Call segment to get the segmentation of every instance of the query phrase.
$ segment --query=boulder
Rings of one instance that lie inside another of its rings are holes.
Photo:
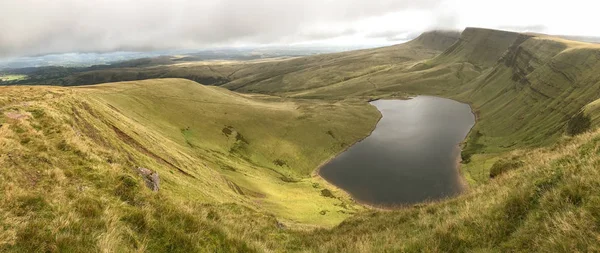
[[[156,193],[159,189],[160,179],[158,173],[150,170],[146,168],[138,167],[137,170],[144,180],[147,187]]]

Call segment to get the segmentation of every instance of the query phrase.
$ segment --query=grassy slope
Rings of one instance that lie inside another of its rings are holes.
[[[0,101],[2,109],[0,133],[1,140],[0,179],[0,222],[2,229],[0,236],[0,251],[33,252],[78,252],[103,251],[121,252],[139,250],[188,252],[200,249],[230,251],[247,249],[246,243],[231,238],[222,230],[203,217],[216,210],[199,206],[186,206],[164,193],[150,194],[133,170],[132,166],[145,166],[151,168],[160,168],[165,165],[152,159],[121,139],[109,125],[114,123],[110,119],[99,117],[102,112],[91,103],[82,101],[82,94],[72,90],[46,87],[22,88],[2,87]],[[176,173],[171,175],[161,170],[164,179],[163,184],[169,193],[171,182],[184,183],[186,177]],[[206,170],[204,174],[216,174]]]
[[[206,87],[191,81],[176,79],[163,79],[143,82],[108,84],[82,88],[24,87],[3,87],[0,99],[2,111],[0,173],[3,202],[0,206],[1,223],[4,229],[0,236],[0,249],[28,251],[35,248],[64,251],[87,249],[103,249],[121,251],[125,249],[144,248],[163,251],[175,245],[183,251],[204,248],[247,247],[240,237],[270,237],[244,224],[233,236],[222,230],[222,223],[236,224],[247,212],[249,221],[260,220],[260,226],[278,228],[276,217],[286,225],[297,223],[331,226],[363,209],[354,205],[343,192],[330,188],[336,198],[325,197],[321,192],[331,186],[310,174],[313,168],[369,133],[379,116],[376,109],[364,102],[339,102],[293,101],[263,96],[242,96],[218,87]],[[135,167],[144,167],[160,173],[161,193],[151,194],[135,171]],[[285,164],[275,165],[276,159]]]
[[[595,70],[600,69],[600,49],[597,45],[575,42],[544,36],[534,36],[481,29],[467,29],[458,42],[436,58],[356,78],[344,83],[296,93],[299,97],[387,96],[399,93],[430,94],[445,96],[472,103],[480,120],[467,142],[465,151],[475,154],[463,169],[465,175],[475,187],[469,193],[447,202],[423,205],[399,211],[359,214],[332,230],[301,234],[289,244],[294,249],[311,248],[315,251],[369,252],[374,251],[436,251],[440,252],[473,250],[483,252],[530,251],[534,249],[550,252],[599,251],[600,203],[593,189],[598,189],[598,167],[599,133],[595,132],[575,138],[564,137],[566,126],[585,105],[585,111],[595,120],[597,99],[600,95],[600,77]],[[492,166],[497,171],[510,171],[490,181],[489,177]],[[534,149],[541,146],[550,148]]]
[[[600,76],[594,71],[600,67],[600,49],[597,44],[581,43],[543,35],[531,35],[485,29],[467,28],[458,41],[441,54],[431,59],[415,57],[405,61],[394,61],[388,57],[381,61],[391,63],[377,71],[356,75],[344,71],[358,63],[345,59],[361,59],[360,64],[374,58],[382,50],[388,50],[392,48],[362,51],[341,55],[329,55],[327,72],[336,82],[322,78],[321,70],[312,66],[322,61],[316,57],[301,58],[296,61],[305,61],[298,70],[287,74],[284,69],[294,61],[285,62],[264,71],[257,83],[252,74],[224,85],[231,89],[272,93],[292,97],[337,99],[349,97],[372,98],[405,96],[409,94],[426,94],[447,97],[470,103],[478,115],[479,121],[465,147],[465,159],[473,154],[472,162],[464,166],[465,175],[473,185],[487,181],[490,167],[506,152],[517,148],[538,147],[551,144],[564,134],[568,123],[584,106],[600,97]],[[425,35],[415,41],[395,47],[396,53],[408,52],[417,45],[423,46],[422,38],[432,38]],[[318,88],[306,83],[316,77],[319,84]],[[369,67],[382,66],[372,62]],[[245,85],[231,86],[239,82]],[[359,58],[368,54],[370,58]]]
[[[134,88],[159,85],[161,81],[108,85],[95,88],[4,87],[0,99],[2,110],[0,173],[0,197],[4,200],[0,205],[0,221],[3,231],[0,235],[0,250],[5,251],[133,251],[137,250],[194,252],[199,251],[249,252],[253,251],[378,252],[382,251],[439,252],[476,250],[482,252],[530,251],[565,252],[598,250],[600,231],[600,200],[594,190],[599,187],[600,131],[562,139],[548,148],[514,151],[506,154],[522,162],[521,166],[505,172],[488,183],[450,201],[421,205],[397,211],[373,211],[357,214],[333,229],[321,229],[313,231],[280,228],[275,217],[245,202],[244,197],[234,193],[221,178],[228,174],[213,165],[220,157],[209,155],[203,158],[201,148],[192,149],[158,123],[144,123],[142,116],[125,117],[112,92],[126,86]],[[142,183],[132,166],[143,166],[160,171],[162,186],[160,193],[151,193]],[[199,86],[207,101],[224,90]],[[118,134],[112,126],[124,129],[130,137],[148,149],[143,151],[131,141]],[[190,178],[154,156],[159,156],[196,178]],[[250,103],[267,103],[278,108],[286,104],[258,99]],[[238,171],[250,174],[255,169],[239,164]],[[268,183],[269,172],[264,178],[252,178],[257,182]],[[177,85],[178,80],[163,80],[162,84]],[[231,200],[241,204],[219,204]],[[312,195],[311,202],[320,197]]]
[[[600,162],[600,132],[596,131],[573,138],[564,139],[548,148],[511,152],[512,156],[519,157],[523,165],[505,173],[486,184],[473,189],[468,193],[450,201],[440,203],[419,205],[412,208],[390,212],[375,212],[358,215],[346,221],[331,231],[324,230],[313,233],[301,233],[296,241],[292,241],[290,247],[307,248],[320,252],[466,252],[594,252],[600,250],[600,199],[597,194]]]
[[[135,129],[141,127],[159,134],[176,143],[180,152],[200,158],[204,169],[209,168],[217,169],[246,192],[247,202],[270,211],[283,218],[303,223],[329,225],[336,224],[358,208],[351,205],[347,210],[339,205],[352,203],[319,196],[326,183],[317,178],[311,178],[311,173],[318,165],[367,135],[378,120],[379,115],[375,108],[363,102],[345,102],[289,101],[272,97],[239,95],[218,87],[206,87],[191,81],[176,79],[162,79],[133,83],[106,84],[81,88],[93,99],[112,106],[126,117],[135,122],[135,126],[123,126],[122,129]],[[150,140],[141,144],[146,147],[154,145]],[[203,186],[190,193],[206,191]],[[322,210],[327,210],[330,215],[320,215]],[[206,178],[201,181],[209,182],[214,179]],[[219,192],[212,199],[220,199]],[[161,148],[168,149],[172,143]]]
[[[600,99],[599,99],[592,102],[587,105],[586,105],[584,109],[586,114],[590,116],[589,117],[593,126],[596,127],[600,126]]]
[[[424,34],[415,40],[405,44],[374,49],[328,54],[288,59],[272,59],[245,61],[218,61],[192,62],[175,64],[167,62],[161,65],[162,58],[150,59],[142,59],[124,63],[122,68],[101,69],[70,73],[66,70],[60,69],[53,72],[50,67],[33,78],[31,84],[51,84],[69,86],[159,78],[183,78],[209,85],[224,85],[229,89],[241,91],[253,91],[265,93],[277,93],[302,90],[344,82],[369,74],[386,70],[400,68],[437,55],[455,42],[459,36],[459,32],[448,32],[436,31]],[[152,60],[158,61],[158,65],[145,63]]]
[[[425,34],[411,42],[394,46],[366,50],[362,50],[342,53],[313,56],[284,61],[266,66],[260,66],[265,69],[246,68],[239,71],[233,76],[234,80],[223,86],[229,89],[244,92],[251,92],[283,94],[313,89],[327,86],[340,85],[359,78],[376,73],[384,72],[398,67],[412,64],[416,61],[431,58],[456,41],[458,34],[451,32],[432,32]]]

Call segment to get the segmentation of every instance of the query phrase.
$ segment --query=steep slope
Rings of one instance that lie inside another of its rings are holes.
[[[548,148],[516,151],[510,154],[509,159],[517,159],[523,165],[506,171],[487,184],[475,188],[470,192],[446,202],[425,204],[397,211],[361,214],[349,219],[332,230],[324,230],[311,233],[300,233],[299,238],[290,242],[288,247],[300,251],[307,248],[315,252],[594,252],[600,250],[600,200],[596,193],[600,183],[600,132],[596,131],[564,140]]]
[[[600,68],[600,47],[596,44],[577,42],[544,35],[525,34],[477,28],[468,28],[461,35],[460,39],[435,58],[409,61],[402,64],[392,64],[386,68],[335,83],[321,82],[322,86],[297,91],[292,85],[303,86],[302,78],[288,84],[283,80],[295,74],[285,74],[268,89],[267,93],[273,92],[291,97],[340,99],[350,97],[369,99],[383,97],[403,97],[413,94],[427,94],[447,97],[470,103],[478,115],[478,122],[469,139],[463,153],[465,175],[473,185],[488,180],[489,169],[502,153],[521,147],[537,147],[551,144],[567,132],[569,123],[587,105],[600,97],[600,77],[595,70]],[[438,35],[429,34],[397,47],[410,48]],[[306,68],[298,71],[306,71],[305,79],[319,72],[313,69]]]
[[[496,64],[497,60],[507,51],[509,47],[516,43],[526,40],[530,36],[522,34],[510,32],[478,28],[466,28],[462,33],[457,43],[454,44],[433,60],[430,64],[454,63],[461,62],[468,62],[482,69],[490,67]]]
[[[1,192],[0,216],[4,232],[0,233],[0,249],[29,251],[29,247],[65,251],[91,247],[96,249],[147,248],[153,251],[169,251],[170,244],[186,243],[185,249],[201,248],[221,250],[248,246],[209,223],[230,215],[239,219],[245,212],[254,213],[249,219],[267,219],[266,227],[279,224],[329,227],[362,210],[343,193],[311,174],[318,165],[367,135],[380,117],[377,110],[363,101],[330,102],[287,100],[265,96],[239,95],[218,87],[206,87],[191,81],[179,79],[160,79],[141,82],[107,84],[75,88],[31,87],[3,87],[0,94],[1,122],[0,188]],[[159,193],[153,193],[145,187],[142,167],[159,174]]]
[[[196,170],[216,169],[224,178],[223,183],[241,198],[234,199],[270,212],[290,221],[321,225],[335,224],[358,209],[347,198],[338,200],[321,196],[321,191],[329,185],[319,178],[311,178],[313,170],[324,161],[329,159],[369,133],[378,119],[379,113],[375,108],[364,102],[331,103],[314,101],[291,101],[273,97],[240,95],[219,87],[206,87],[191,81],[176,79],[162,79],[133,83],[106,84],[77,88],[88,95],[90,100],[99,102],[108,106],[132,123],[124,126],[114,125],[127,135],[143,137],[137,141],[144,147],[153,147],[153,138],[139,134],[140,128],[173,142],[157,150],[167,150],[175,144],[178,148],[171,157],[177,157],[178,152],[201,160],[189,169]],[[210,199],[220,202],[225,201],[217,191]],[[205,185],[185,192],[207,192]],[[204,184],[215,181],[212,177],[198,179]],[[333,214],[321,215],[322,210],[327,210]],[[181,162],[186,162],[186,157],[180,157]],[[198,184],[193,180],[191,184]]]
[[[478,135],[477,141],[467,146],[467,153],[496,153],[520,147],[534,147],[551,144],[567,132],[568,122],[586,105],[600,97],[600,77],[595,70],[600,68],[600,48],[595,44],[578,43],[545,36],[536,36],[523,41],[516,41],[493,68],[484,71],[482,75],[454,91],[461,94],[449,96],[471,103],[478,112],[479,122],[473,132]]]
[[[596,127],[600,127],[600,99],[598,99],[584,107],[584,112],[585,116],[589,119],[590,123],[590,126]]]
[[[192,188],[189,177],[213,177],[218,180],[218,173],[209,170],[181,172],[176,169],[189,166],[197,161],[189,156],[185,164],[176,164],[165,152],[157,154],[157,148],[170,144],[161,138],[151,147],[145,147],[110,126],[116,122],[106,117],[96,103],[82,101],[83,94],[70,89],[46,87],[1,87],[0,104],[2,112],[0,116],[0,212],[0,252],[71,252],[110,251],[115,252],[152,251],[173,251],[188,252],[201,250],[230,251],[249,251],[247,243],[231,237],[204,217],[211,212],[218,212],[219,206],[200,206],[184,205],[184,201],[170,196],[174,185],[184,184]],[[160,170],[161,188],[160,193],[151,193],[135,170],[139,166]],[[198,192],[203,199],[218,191],[221,198],[230,199],[235,195],[226,193],[226,187],[215,184],[204,192]],[[126,119],[118,118],[122,124],[129,123]]]
[[[136,114],[135,105],[120,105],[113,91],[128,92],[144,102],[142,90],[163,85],[162,95],[187,96],[174,92],[180,90],[199,95],[208,102],[217,102],[220,96],[229,96],[248,107],[259,104],[262,112],[272,106],[285,111],[285,103],[244,97],[219,89],[193,86],[181,80],[158,80],[149,82],[115,84],[81,89],[48,87],[3,87],[0,99],[2,113],[0,171],[0,218],[0,250],[22,252],[40,251],[193,252],[213,251],[232,252],[363,252],[400,251],[408,252],[497,251],[594,252],[600,250],[600,202],[595,191],[600,185],[600,131],[585,133],[575,137],[567,137],[547,148],[513,151],[504,155],[507,160],[519,161],[520,166],[507,168],[490,181],[452,200],[418,205],[400,210],[362,212],[331,229],[304,230],[282,225],[276,217],[250,206],[239,193],[252,194],[245,185],[231,184],[221,178],[237,173],[252,175],[261,168],[237,164],[236,172],[212,168],[215,161],[227,162],[236,158],[220,159],[197,149],[197,153],[189,153],[192,147],[168,134],[161,122],[149,123],[155,119],[143,113],[131,119],[122,115],[128,113]],[[135,169],[139,165],[158,172],[161,179],[159,192],[150,192]],[[268,184],[269,172],[251,178],[257,182]],[[185,83],[171,91],[164,86],[177,86],[180,81]],[[317,195],[304,201],[319,201]],[[289,192],[290,188],[283,187],[278,190]]]
[[[488,180],[489,169],[502,153],[518,148],[549,145],[568,132],[569,124],[586,105],[600,98],[600,76],[595,70],[600,69],[600,48],[597,44],[569,41],[564,39],[543,35],[522,34],[478,28],[468,28],[463,32],[459,41],[435,58],[419,62],[407,68],[396,68],[367,75],[338,84],[291,94],[296,97],[327,98],[356,97],[383,97],[425,94],[447,97],[470,103],[478,115],[478,122],[466,144],[463,154],[465,176],[474,184]]]

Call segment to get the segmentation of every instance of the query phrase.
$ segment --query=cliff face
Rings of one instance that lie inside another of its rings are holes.
[[[536,145],[550,143],[565,132],[569,121],[579,113],[583,107],[600,97],[600,55],[600,45],[570,41],[546,36],[525,35],[498,31],[475,29],[466,29],[459,42],[434,61],[443,62],[449,59],[474,63],[480,67],[487,67],[479,77],[458,88],[461,92],[459,98],[472,102],[481,112],[480,118],[487,118],[479,127],[488,134],[488,138],[496,140],[501,143],[500,147],[511,147],[515,145]],[[502,48],[506,48],[501,54]]]
[[[463,62],[468,62],[481,68],[487,68],[493,66],[504,53],[516,42],[520,40],[526,40],[528,36],[518,33],[476,28],[467,28],[462,32],[461,36],[457,42],[446,50],[434,61],[437,63]]]

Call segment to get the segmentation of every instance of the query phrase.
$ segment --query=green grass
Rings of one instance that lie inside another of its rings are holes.
[[[108,84],[82,88],[22,87],[3,87],[0,102],[2,121],[0,137],[3,141],[0,178],[2,193],[0,247],[0,251],[131,251],[135,250],[192,252],[208,250],[246,252],[261,247],[278,233],[263,235],[258,228],[265,227],[277,231],[278,223],[297,228],[330,227],[365,208],[352,203],[347,195],[311,173],[314,168],[353,143],[369,134],[379,117],[377,110],[365,102],[324,102],[280,99],[275,97],[239,95],[218,87],[206,87],[191,81],[176,79],[162,79],[143,82]],[[148,168],[159,173],[161,180],[160,193],[153,193],[147,188],[136,171],[137,167]],[[332,193],[336,198],[321,195],[324,190]],[[238,222],[246,214],[248,224]]]
[[[585,115],[590,118],[591,124],[591,128],[597,128],[600,124],[600,99],[599,99],[587,104],[584,108],[584,115]]]
[[[207,169],[219,176],[196,175],[199,181],[216,182],[243,194],[229,201],[240,201],[275,214],[279,217],[294,222],[331,226],[348,217],[348,212],[355,212],[360,209],[346,199],[341,200],[324,198],[318,195],[322,187],[332,187],[312,175],[315,168],[370,133],[379,117],[378,110],[364,102],[324,102],[308,100],[288,100],[275,97],[236,94],[222,88],[202,86],[194,82],[178,79],[162,79],[142,82],[107,84],[81,88],[93,101],[109,106],[111,114],[116,112],[131,121],[130,125],[115,124],[120,129],[136,129],[129,136],[140,136],[140,132],[153,133],[170,141],[163,145],[140,141],[141,146],[150,147],[151,152],[168,154],[174,145],[177,149],[172,151],[201,159],[202,166],[190,166],[184,170],[193,175],[199,171]],[[231,189],[221,189],[202,200],[223,202],[227,200],[220,191],[231,191]],[[208,186],[199,186],[188,190],[179,189],[185,196],[199,192],[208,192],[203,188]],[[188,158],[172,155],[173,164]],[[332,215],[320,215],[321,210],[330,210]],[[347,210],[338,206],[343,203],[351,208]],[[322,185],[315,189],[314,184]]]
[[[0,74],[0,82],[8,82],[25,80],[29,77],[27,75],[23,75],[7,74]]]

